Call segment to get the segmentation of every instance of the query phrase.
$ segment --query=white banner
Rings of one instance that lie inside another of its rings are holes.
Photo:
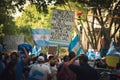
[[[51,31],[50,40],[51,40],[55,41],[53,40],[57,41],[55,40],[60,41],[65,41],[69,42],[71,40],[71,36],[72,28],[74,24],[74,12],[73,11],[59,10],[53,10],[52,20],[51,25]]]
[[[3,39],[3,45],[5,50],[17,50],[18,49],[18,45],[22,43],[24,43],[24,37],[22,36],[5,36]]]

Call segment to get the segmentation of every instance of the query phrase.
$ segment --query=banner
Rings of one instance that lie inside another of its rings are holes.
[[[50,41],[51,30],[46,29],[42,29],[38,28],[39,29],[31,29],[31,32],[33,37],[34,45],[37,46],[41,47],[44,46],[59,46],[68,47],[69,46],[69,42],[64,41],[60,41],[54,40],[56,41]]]
[[[32,34],[34,42],[35,45],[38,46],[42,47],[43,46],[48,46],[49,44],[48,39],[49,41],[50,35],[50,30],[46,29],[31,29]]]
[[[3,39],[3,46],[5,50],[17,50],[18,49],[18,45],[24,43],[24,37],[22,36],[5,36]]]
[[[48,50],[48,54],[53,54],[57,52],[57,47],[55,46],[49,46]]]
[[[55,10],[57,9],[53,10],[52,20],[51,25],[51,32],[50,39],[51,41],[55,41],[62,42],[63,41],[70,42],[71,38],[72,27],[74,26],[74,12],[73,11],[59,10]]]

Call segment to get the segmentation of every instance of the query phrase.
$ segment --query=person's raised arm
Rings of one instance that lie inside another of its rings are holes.
[[[29,60],[30,59],[29,54],[24,46],[23,49],[25,56],[24,62],[27,63]]]
[[[80,54],[71,59],[68,63],[68,65],[72,64],[77,58],[80,58],[78,57],[82,54]]]

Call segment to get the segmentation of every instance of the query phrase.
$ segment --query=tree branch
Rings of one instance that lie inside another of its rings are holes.
[[[115,31],[111,36],[112,39],[120,28],[120,26],[119,24],[116,30],[115,28]]]

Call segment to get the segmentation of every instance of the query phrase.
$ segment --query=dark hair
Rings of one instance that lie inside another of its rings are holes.
[[[42,52],[38,55],[40,56],[43,56],[44,54]]]
[[[4,55],[4,53],[0,53],[0,60],[2,60]]]
[[[117,63],[116,68],[116,69],[120,69],[120,63]]]
[[[70,61],[69,60],[69,56],[65,55],[63,58],[64,62]]]
[[[51,57],[50,55],[48,59],[50,60],[54,58],[55,57],[51,55]]]
[[[79,60],[84,62],[88,62],[88,57],[86,55],[82,54],[79,56]]]
[[[70,60],[75,57],[75,52],[71,51],[70,53],[69,51],[69,58]]]
[[[50,66],[55,66],[55,64],[56,64],[54,60],[51,60],[50,62]]]
[[[12,52],[10,56],[12,57],[14,54],[17,58],[18,57],[18,53],[16,52]]]

